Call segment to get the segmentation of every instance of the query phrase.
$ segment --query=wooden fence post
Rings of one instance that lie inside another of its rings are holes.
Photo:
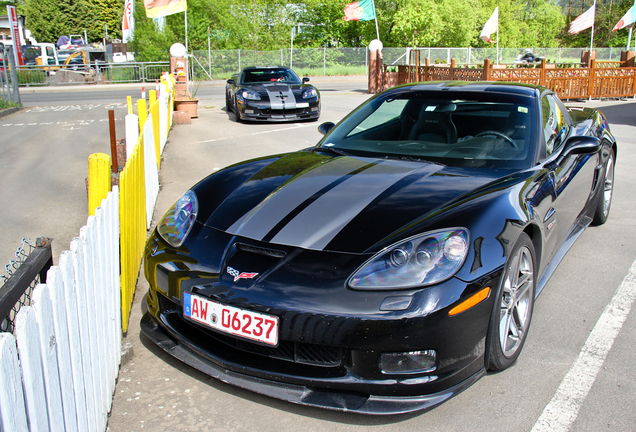
[[[455,80],[455,58],[451,59],[450,70],[450,80]]]
[[[590,100],[594,95],[594,91],[595,74],[596,60],[591,58],[589,66],[589,75],[588,96]]]
[[[483,81],[490,81],[491,75],[491,68],[490,61],[489,59],[485,59],[484,62],[483,77]]]
[[[546,62],[545,58],[542,58],[540,68],[541,66],[540,79],[540,85],[545,86],[546,86]]]
[[[430,61],[429,57],[427,57],[425,62],[424,75],[424,81],[431,81],[430,74]]]

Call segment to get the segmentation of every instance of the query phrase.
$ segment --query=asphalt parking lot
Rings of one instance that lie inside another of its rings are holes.
[[[631,267],[636,257],[636,207],[630,191],[636,180],[636,174],[631,168],[636,162],[636,102],[632,99],[619,101],[582,101],[585,106],[600,106],[606,113],[619,142],[614,199],[610,220],[602,227],[588,229],[569,253],[537,301],[532,327],[524,351],[516,365],[504,372],[487,376],[463,393],[429,412],[386,417],[365,416],[328,411],[294,405],[239,389],[217,381],[172,358],[140,334],[141,303],[147,287],[144,275],[140,276],[125,342],[131,349],[122,364],[108,427],[108,431],[308,431],[323,430],[346,431],[371,428],[375,431],[446,431],[559,430],[539,421],[548,406],[559,416],[573,416],[569,431],[633,430],[636,423],[636,379],[632,366],[635,360],[636,320],[634,312],[624,311],[626,319],[618,326],[615,342],[601,360],[601,368],[592,379],[586,391],[576,373],[574,385],[569,385],[567,380],[596,326],[621,285],[627,284],[627,297],[634,295]],[[314,145],[320,136],[315,127],[322,121],[336,121],[370,96],[364,92],[365,83],[358,80],[346,90],[327,81],[318,84],[323,97],[323,114],[319,123],[263,124],[236,123],[224,109],[222,94],[201,99],[198,118],[189,125],[176,126],[171,133],[163,156],[160,193],[154,216],[155,223],[173,202],[192,185],[207,174],[244,159],[305,148]],[[575,397],[575,406],[551,404],[560,393]]]

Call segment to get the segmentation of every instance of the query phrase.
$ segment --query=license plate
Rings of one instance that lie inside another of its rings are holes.
[[[227,305],[201,297],[191,293],[184,293],[184,315],[191,320],[221,332],[260,342],[274,346],[278,345],[278,317],[251,311]]]

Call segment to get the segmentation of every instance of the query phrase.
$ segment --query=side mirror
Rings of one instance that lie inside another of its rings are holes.
[[[583,136],[572,136],[565,143],[562,153],[560,157],[560,161],[571,155],[580,154],[590,154],[597,153],[601,148],[601,142],[597,137]]]
[[[333,128],[336,125],[332,122],[325,122],[318,126],[318,131],[324,136],[328,134]]]
[[[236,85],[236,83],[234,79],[232,78],[230,79],[229,80],[228,78],[227,83],[232,85]]]
[[[303,84],[308,82],[311,80],[307,77],[303,77],[302,80],[302,82]]]

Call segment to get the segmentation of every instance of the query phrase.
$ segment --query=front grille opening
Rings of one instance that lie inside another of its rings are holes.
[[[162,295],[159,295],[162,313],[170,322],[177,318],[181,328],[190,328],[195,330],[189,337],[196,341],[198,333],[225,345],[243,352],[270,358],[300,364],[323,367],[339,367],[343,362],[344,355],[342,348],[336,347],[281,340],[277,347],[267,346],[226,335],[188,321],[184,319],[180,307]]]

